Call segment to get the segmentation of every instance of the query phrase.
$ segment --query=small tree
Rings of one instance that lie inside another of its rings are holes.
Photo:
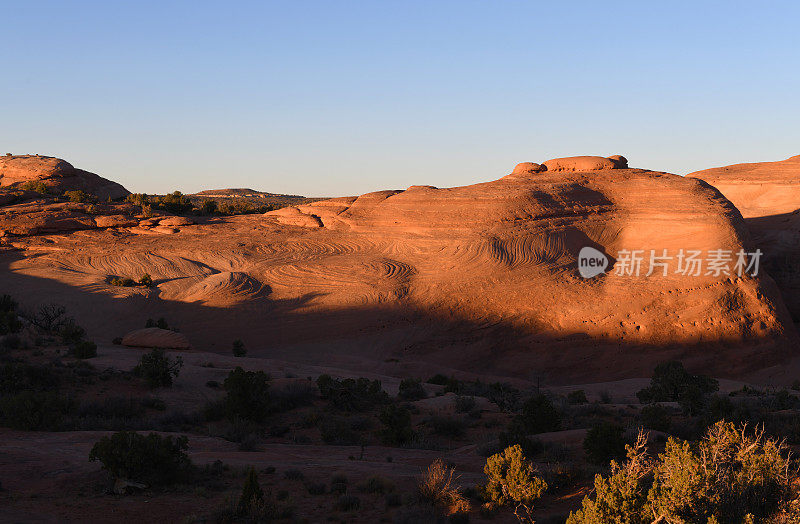
[[[532,397],[523,403],[521,413],[514,418],[512,424],[512,432],[520,435],[535,434],[560,430],[561,419],[559,413],[553,405],[549,398],[544,395],[539,394]]]
[[[713,393],[719,389],[719,385],[716,380],[703,375],[692,375],[686,371],[682,363],[678,361],[668,361],[656,366],[654,373],[651,379],[650,386],[637,392],[637,396],[642,403],[680,401],[685,397]]]
[[[403,408],[393,404],[391,404],[382,410],[379,416],[379,420],[383,425],[380,435],[382,441],[387,444],[394,445],[398,445],[406,443],[410,441],[414,438],[414,432],[411,425],[411,414],[408,409]]]
[[[22,328],[22,324],[19,320],[16,310],[17,304],[9,295],[2,295],[0,298],[0,335],[4,335],[19,332]]]
[[[242,340],[238,339],[233,341],[232,348],[233,355],[236,357],[242,357],[246,356],[247,351]]]
[[[567,396],[568,404],[583,404],[588,403],[588,401],[584,390],[581,389],[570,392]]]
[[[762,431],[748,432],[745,426],[737,428],[734,424],[721,421],[710,428],[703,439],[695,444],[670,437],[663,453],[654,461],[646,456],[646,437],[641,432],[635,446],[628,446],[628,460],[621,465],[612,461],[611,475],[607,478],[596,475],[594,500],[584,497],[581,509],[570,515],[567,524],[597,524],[611,522],[638,524],[652,523],[715,522],[723,523],[762,522],[774,515],[782,506],[790,506],[790,461],[786,454],[786,446],[781,442],[765,438]]]
[[[245,371],[240,367],[236,367],[225,380],[223,385],[226,391],[226,396],[223,401],[226,416],[232,420],[237,418],[259,422],[264,421],[269,413],[271,405],[269,390],[270,386],[269,382],[270,377],[262,371]]]
[[[151,287],[155,284],[154,283],[151,276],[147,273],[146,273],[141,276],[139,280],[139,284],[142,285],[146,287]]]
[[[611,461],[611,474],[606,478],[598,474],[594,480],[595,500],[585,497],[582,502],[582,508],[569,515],[566,524],[604,524],[608,523],[641,524],[650,523],[654,520],[648,517],[645,510],[647,498],[647,479],[651,473],[652,464],[646,453],[647,434],[640,432],[634,445],[626,447],[628,460],[620,466],[616,461]]]
[[[97,356],[97,346],[94,342],[88,341],[82,341],[75,344],[72,348],[72,353],[75,357],[79,359],[83,359],[92,358]]]
[[[150,485],[164,485],[176,481],[192,466],[187,454],[188,441],[185,436],[175,438],[151,433],[146,437],[134,432],[123,431],[103,438],[94,445],[89,456],[90,461],[100,461],[105,469],[115,478],[137,481]]]
[[[455,468],[449,467],[440,459],[436,459],[417,481],[417,494],[421,502],[431,505],[449,515],[455,515],[469,513],[470,505],[461,493],[460,489],[454,485]]]
[[[264,501],[264,493],[259,484],[255,468],[251,466],[248,471],[247,475],[238,504],[238,512],[242,515],[251,514],[252,508]]]
[[[149,387],[153,388],[162,387],[171,387],[173,383],[173,379],[177,377],[183,364],[183,359],[179,356],[173,360],[166,356],[164,350],[159,348],[155,348],[149,353],[142,356],[139,364],[134,369],[134,373],[145,378]]]
[[[427,395],[420,381],[415,379],[407,378],[409,379],[403,379],[400,383],[398,397],[404,400],[413,401],[423,399],[427,397]]]
[[[611,423],[605,422],[591,428],[587,433],[583,443],[583,447],[589,461],[595,464],[603,465],[607,464],[613,459],[619,460],[625,457],[626,449],[626,444],[623,436],[624,430],[621,426]]]
[[[489,457],[484,468],[484,472],[487,476],[486,492],[491,501],[499,505],[513,505],[515,515],[520,522],[534,522],[532,516],[533,503],[547,490],[546,482],[534,474],[535,470],[532,464],[525,457],[519,444],[507,448],[502,452]]]
[[[218,211],[218,206],[216,201],[209,199],[203,201],[200,211],[203,215],[215,215]]]
[[[65,191],[63,196],[71,202],[78,203],[85,203],[94,201],[97,198],[92,195],[88,194],[81,190],[74,190],[70,191]]]

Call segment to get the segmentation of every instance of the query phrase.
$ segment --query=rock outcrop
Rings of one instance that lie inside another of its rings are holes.
[[[61,194],[66,191],[79,190],[95,195],[101,200],[124,198],[129,192],[121,185],[84,170],[74,168],[70,163],[58,158],[35,155],[7,155],[0,157],[0,186],[21,186],[27,182],[41,183],[54,193]]]
[[[718,189],[734,204],[744,217],[754,242],[763,252],[763,264],[770,276],[776,280],[788,308],[796,322],[800,322],[800,155],[782,161],[738,164],[690,173],[686,176],[704,180]]]

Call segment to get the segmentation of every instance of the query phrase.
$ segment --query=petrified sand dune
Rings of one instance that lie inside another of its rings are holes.
[[[0,186],[10,186],[22,184],[30,181],[44,183],[50,190],[59,193],[69,190],[80,190],[98,196],[101,200],[122,198],[130,193],[121,185],[89,172],[74,168],[70,163],[58,158],[35,155],[8,155],[0,157]]]
[[[739,164],[690,173],[688,176],[704,180],[720,190],[739,210],[744,217],[754,242],[764,253],[764,263],[770,275],[777,281],[785,302],[796,322],[800,320],[800,155],[782,161]]]
[[[660,251],[751,249],[740,214],[716,189],[699,180],[639,169],[623,169],[624,158],[588,157],[551,161],[565,171],[526,171],[490,182],[451,188],[420,186],[320,201],[255,216],[215,218],[167,236],[148,233],[143,227],[88,231],[51,237],[10,237],[8,245],[16,249],[0,258],[7,266],[8,290],[31,302],[64,302],[93,335],[110,338],[142,325],[146,318],[164,317],[190,335],[200,349],[229,351],[231,339],[243,338],[251,355],[347,365],[351,369],[382,369],[386,361],[399,361],[422,374],[438,368],[510,377],[546,376],[550,383],[648,376],[656,362],[680,356],[689,366],[722,376],[741,376],[789,359],[796,335],[773,282],[767,277],[730,274],[676,275],[676,261],[669,262],[668,273],[634,276],[616,273],[624,250]],[[586,281],[577,273],[578,252],[588,246],[608,255],[611,267],[607,273]],[[108,285],[109,275],[136,277],[149,272],[155,288],[122,290]]]
[[[719,189],[741,212],[745,218],[761,217],[793,212],[800,209],[800,154],[782,161],[740,164],[708,169],[691,173],[686,176],[702,179]]]

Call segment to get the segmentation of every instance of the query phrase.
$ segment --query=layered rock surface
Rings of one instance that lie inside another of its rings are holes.
[[[770,275],[777,281],[785,302],[795,321],[800,321],[800,155],[782,161],[738,164],[691,173],[687,176],[704,180],[718,189],[734,204],[744,217],[754,242],[763,252],[765,266]]]
[[[165,236],[144,233],[141,227],[95,230],[52,237],[13,238],[9,245],[17,249],[2,256],[8,291],[33,303],[43,301],[73,304],[71,312],[95,334],[109,339],[141,326],[146,318],[164,317],[190,335],[197,348],[229,352],[232,339],[243,339],[252,355],[375,370],[399,366],[420,376],[441,369],[500,376],[541,377],[552,383],[648,376],[657,362],[680,357],[691,368],[722,376],[742,376],[790,358],[796,335],[777,291],[770,278],[704,273],[694,277],[675,273],[676,261],[648,276],[645,260],[640,276],[616,274],[625,249],[676,253],[680,250],[750,250],[744,223],[733,205],[706,182],[647,170],[622,168],[622,159],[593,157],[587,162],[558,158],[543,165],[571,165],[573,170],[525,169],[491,182],[451,188],[420,186],[325,200],[255,216],[215,218]],[[578,275],[577,255],[587,245],[609,256],[612,265],[606,274],[587,280]],[[107,284],[110,275],[137,278],[147,272],[157,284],[152,288],[116,289]]]

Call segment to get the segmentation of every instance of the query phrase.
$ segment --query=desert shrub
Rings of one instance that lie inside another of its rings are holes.
[[[89,456],[90,461],[100,461],[105,469],[115,478],[131,480],[149,485],[168,485],[181,479],[190,469],[191,463],[186,452],[188,448],[188,439],[183,436],[179,437],[163,436],[153,433],[146,436],[133,432],[122,431],[103,438],[94,445]]]
[[[239,339],[235,339],[232,344],[232,352],[235,357],[245,357],[247,352],[243,342]]]
[[[199,210],[202,215],[215,215],[218,211],[218,205],[216,201],[209,199],[205,199],[199,209]]]
[[[141,206],[149,204],[149,197],[145,194],[131,193],[126,197],[126,201]]]
[[[74,410],[74,404],[71,399],[52,392],[26,390],[15,394],[0,397],[0,425],[22,430],[35,431],[55,431],[60,429],[66,416]]]
[[[221,435],[225,439],[232,442],[242,443],[246,440],[251,440],[254,436],[257,440],[263,433],[261,426],[253,421],[235,417],[234,419],[230,420]]]
[[[371,381],[365,378],[353,379],[335,379],[326,374],[318,376],[317,385],[321,397],[329,401],[332,407],[345,411],[363,411],[373,406],[389,403],[389,395],[382,389],[380,381],[376,380]]]
[[[327,485],[323,482],[316,483],[314,482],[309,482],[305,484],[307,492],[312,495],[322,495],[326,493]]]
[[[172,213],[180,214],[189,212],[193,207],[192,202],[179,191],[175,191],[162,197],[157,197],[151,200],[151,204],[154,204],[158,207]]]
[[[415,379],[407,378],[409,379],[403,379],[400,383],[398,397],[403,400],[410,401],[417,401],[428,397],[420,381]]]
[[[582,502],[582,508],[569,515],[566,524],[599,524],[612,523],[641,524],[653,522],[644,511],[647,495],[647,480],[652,468],[651,463],[646,454],[646,435],[640,433],[635,444],[627,448],[627,461],[621,465],[611,462],[611,474],[606,478],[598,474],[594,480],[594,500],[586,496]]]
[[[388,479],[380,476],[371,476],[356,486],[358,490],[363,493],[370,493],[385,494],[390,492],[395,489],[394,483]]]
[[[116,277],[111,279],[110,284],[117,287],[132,287],[136,285],[136,283],[133,279],[129,278],[122,278]]]
[[[138,282],[139,284],[144,286],[147,287],[151,287],[155,284],[151,276],[147,273],[144,273],[140,278]]]
[[[43,194],[49,194],[49,188],[44,182],[40,181],[25,181],[21,186],[23,190],[32,191]]]
[[[434,434],[450,438],[457,438],[462,436],[465,434],[467,425],[462,418],[452,417],[441,415],[433,415],[427,420],[427,424],[432,430]]]
[[[539,394],[530,398],[523,403],[521,413],[514,417],[512,424],[515,432],[521,434],[533,434],[556,431],[560,429],[561,421],[560,415],[549,398],[544,395]]]
[[[145,399],[140,400],[122,397],[107,397],[100,400],[81,402],[73,415],[66,424],[69,429],[78,430],[113,430],[140,429],[144,423],[143,417],[146,405]]]
[[[65,316],[66,310],[63,306],[56,304],[46,304],[39,307],[32,319],[32,323],[43,332],[49,335],[55,335],[66,321],[68,317]]]
[[[450,380],[456,380],[453,378],[449,378],[442,374],[436,374],[428,379],[426,382],[430,384],[441,385],[447,385]]]
[[[166,408],[166,404],[161,398],[151,396],[143,398],[139,402],[141,406],[145,408],[154,409],[158,411],[164,411]]]
[[[9,362],[4,364],[0,365],[0,393],[7,394],[12,394],[27,390],[34,391],[51,391],[59,387],[61,381],[60,376],[49,367],[33,365],[19,362]]]
[[[703,439],[695,444],[670,437],[664,452],[654,461],[646,456],[646,438],[641,433],[636,444],[628,447],[628,460],[620,466],[613,461],[611,474],[607,479],[598,474],[595,478],[595,498],[584,497],[581,509],[569,516],[568,523],[629,522],[633,524],[656,522],[759,522],[776,512],[789,498],[789,472],[791,467],[784,444],[764,437],[762,430],[748,433],[744,426],[738,427],[731,423],[720,421],[708,430]]]
[[[92,358],[97,356],[97,346],[94,342],[88,341],[82,341],[73,345],[71,349],[72,354],[77,358],[82,359]]]
[[[338,511],[350,511],[355,510],[360,508],[360,500],[358,497],[350,495],[341,495],[336,502],[333,508]]]
[[[715,517],[721,522],[740,522],[749,514],[757,520],[769,516],[787,495],[789,486],[789,460],[784,457],[785,445],[764,437],[763,432],[747,433],[744,427],[738,428],[732,423],[720,422],[709,429],[704,439],[694,446],[671,438],[667,443],[667,447],[655,468],[655,478],[649,499],[653,513],[668,520],[683,519],[693,521]]]
[[[465,499],[460,490],[454,483],[455,468],[447,466],[441,459],[436,459],[429,467],[417,480],[417,495],[420,502],[434,507],[448,515],[469,512],[469,502]]]
[[[533,522],[531,515],[534,501],[541,497],[548,487],[544,480],[535,475],[535,468],[525,456],[519,446],[512,446],[499,453],[488,458],[484,470],[487,477],[487,482],[484,488],[488,500],[498,505],[509,505],[515,508],[514,513],[521,522]]]
[[[249,467],[247,474],[238,503],[238,510],[241,515],[249,515],[254,507],[263,502],[264,498],[264,493],[259,484],[256,471],[254,467]]]
[[[452,392],[462,396],[474,396],[483,397],[494,403],[503,411],[508,411],[516,409],[519,403],[521,396],[520,390],[510,384],[497,382],[489,384],[478,381],[460,381],[452,377],[446,379],[444,390],[446,392]],[[432,380],[436,379],[441,380],[441,375],[430,379]]]
[[[177,331],[178,330],[170,328],[167,321],[162,316],[156,320],[150,318],[146,320],[145,327],[148,328],[156,327],[161,329]]]
[[[238,418],[260,422],[265,420],[270,411],[271,405],[269,376],[262,371],[246,371],[237,366],[224,381],[223,386],[226,391],[226,396],[223,400],[223,406],[226,417],[230,419]]]
[[[787,391],[787,390],[783,389],[775,392],[771,400],[771,409],[775,411],[782,411],[796,408],[798,403],[798,398]]]
[[[475,398],[471,396],[457,396],[454,401],[454,408],[457,413],[467,413],[473,411],[476,407],[477,404]]]
[[[0,349],[5,350],[12,350],[17,349],[23,346],[23,341],[18,335],[14,334],[8,334],[3,336],[0,340]]]
[[[651,405],[644,406],[641,411],[641,418],[643,426],[646,428],[658,431],[665,432],[669,429],[671,422],[670,414],[668,409],[658,404],[649,404]]]
[[[163,349],[155,348],[150,352],[145,354],[141,357],[140,362],[134,369],[134,373],[138,376],[143,377],[150,388],[167,387],[172,387],[173,379],[178,376],[184,360],[179,356],[174,359],[167,357]]]
[[[86,203],[96,201],[96,196],[88,194],[81,190],[72,190],[70,191],[65,191],[63,195],[66,198],[71,202],[80,203]]]
[[[354,429],[348,419],[341,417],[323,417],[318,420],[317,425],[322,439],[326,444],[343,445],[356,445],[364,443],[365,437],[358,431]]]
[[[8,295],[2,295],[0,298],[0,335],[6,335],[19,332],[22,328],[22,324],[19,320],[17,312],[16,313],[17,303]]]
[[[331,484],[330,489],[331,493],[343,494],[347,492],[348,483],[348,479],[345,475],[337,474],[331,477]]]
[[[317,395],[317,389],[312,383],[296,382],[292,382],[280,388],[273,389],[270,394],[271,404],[270,410],[274,412],[285,412],[299,407],[312,405]]]
[[[385,494],[384,500],[387,508],[402,506],[402,494],[395,492],[390,492]]]
[[[71,318],[67,318],[63,323],[59,329],[58,334],[64,344],[76,344],[83,340],[86,331]]]
[[[587,433],[583,443],[583,447],[588,460],[595,464],[602,465],[607,464],[610,460],[624,458],[626,451],[626,443],[623,436],[625,430],[620,426],[612,423],[604,422],[591,428]]]
[[[650,385],[636,393],[641,403],[664,402],[677,401],[675,402],[696,403],[697,397],[717,391],[719,386],[717,381],[709,377],[701,375],[692,375],[687,372],[681,362],[675,361],[669,361],[656,366]]]
[[[304,480],[304,474],[298,469],[291,468],[285,471],[284,474],[284,479],[289,480]]]
[[[380,432],[380,437],[383,442],[390,445],[401,445],[410,442],[414,437],[414,432],[411,423],[411,414],[408,409],[392,404],[382,410],[378,418],[383,426]]]
[[[576,390],[571,392],[567,395],[567,399],[570,404],[583,404],[588,403],[588,401],[584,390]]]

